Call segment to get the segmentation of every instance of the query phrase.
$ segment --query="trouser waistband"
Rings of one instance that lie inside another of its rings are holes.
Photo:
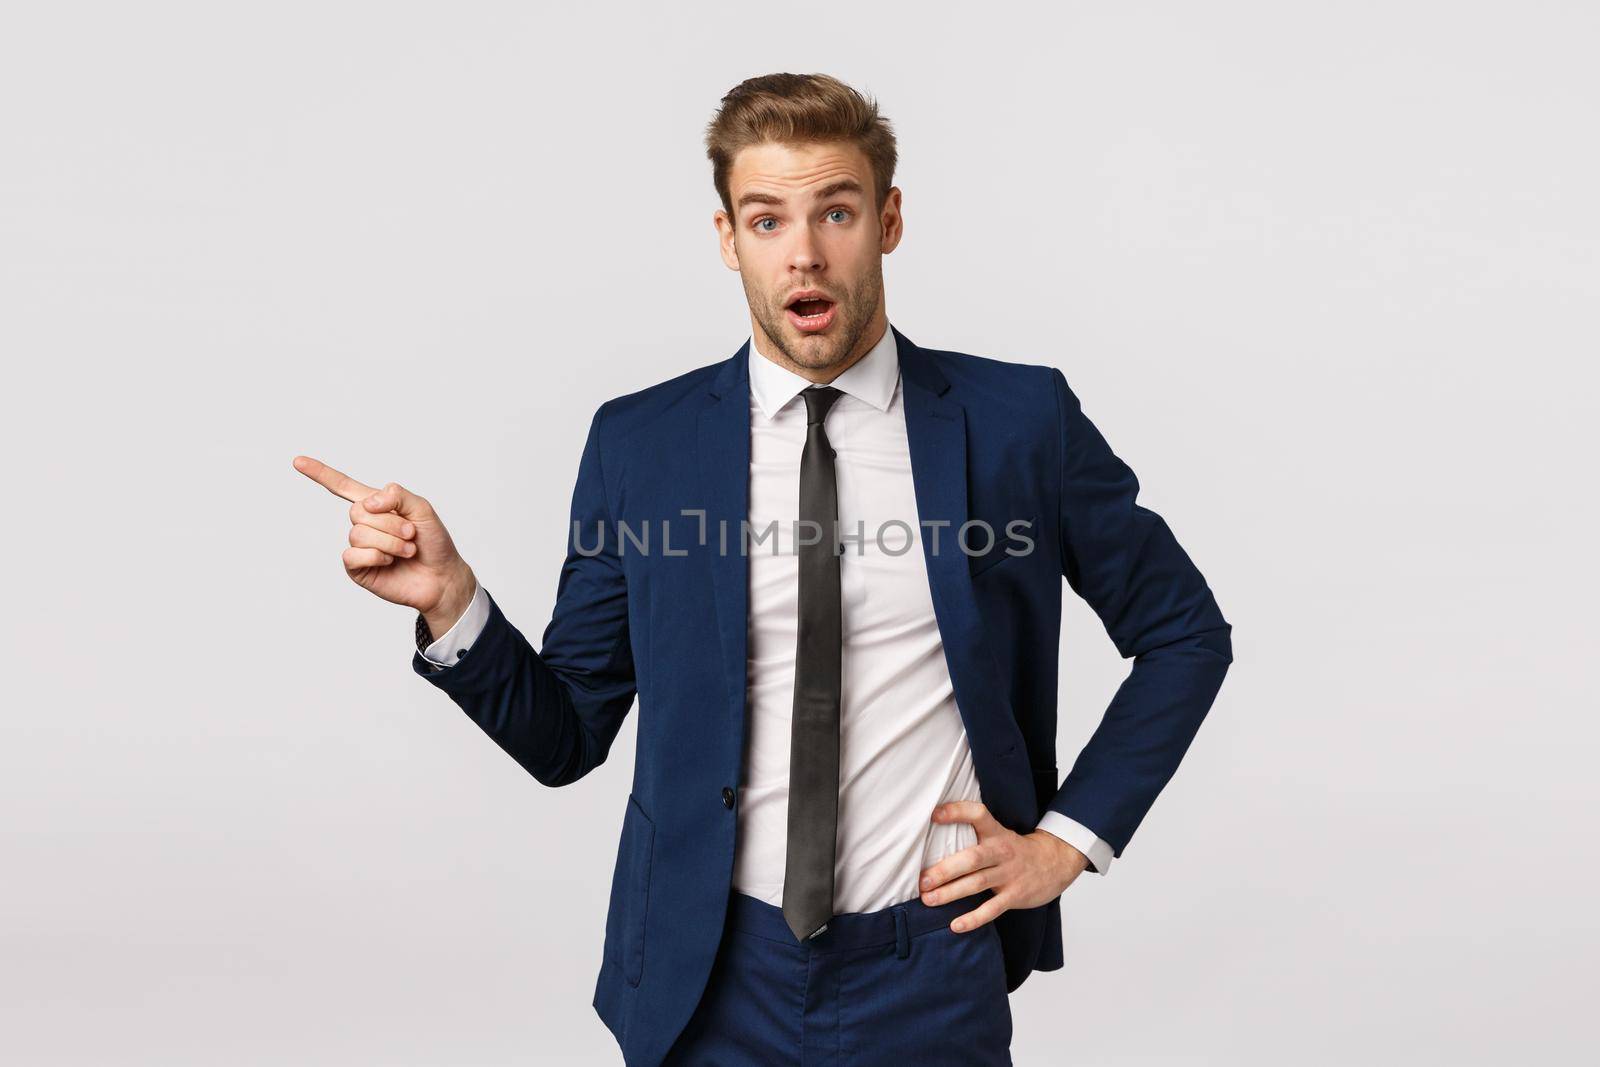
[[[799,943],[784,918],[780,907],[736,890],[730,892],[726,925],[734,929],[819,953],[894,944],[906,955],[909,939],[950,924],[955,917],[979,906],[993,895],[992,889],[984,889],[977,893],[933,906],[926,905],[919,896],[873,911],[844,913],[832,916],[822,933]]]

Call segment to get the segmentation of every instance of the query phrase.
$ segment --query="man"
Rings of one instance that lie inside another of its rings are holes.
[[[351,503],[346,570],[359,585],[418,612],[414,670],[444,692],[542,784],[569,785],[600,764],[638,696],[637,765],[624,813],[593,1004],[631,1064],[1009,1064],[1009,994],[1033,971],[1062,967],[1059,895],[1086,868],[1105,874],[1181,760],[1231,663],[1230,632],[1204,580],[1158,516],[1136,505],[1137,481],[1088,420],[1059,370],[919,347],[887,321],[880,262],[903,234],[893,134],[873,103],[826,75],[752,78],[727,94],[706,138],[722,208],[714,214],[723,261],[740,275],[750,310],[751,338],[730,357],[601,405],[590,425],[571,503],[572,529],[552,617],[538,652],[499,610],[425,499],[392,482],[376,490],[304,456],[294,466]],[[1054,754],[1061,577],[1091,604],[1132,669],[1063,783]]]

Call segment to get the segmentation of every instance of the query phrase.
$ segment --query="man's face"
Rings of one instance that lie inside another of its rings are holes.
[[[725,264],[739,272],[752,316],[752,328],[762,348],[781,357],[796,373],[822,372],[824,380],[862,356],[887,328],[880,259],[897,245],[901,234],[900,189],[892,187],[881,213],[875,209],[871,163],[854,143],[797,144],[766,143],[740,150],[728,174],[733,217],[719,209],[715,214]]]

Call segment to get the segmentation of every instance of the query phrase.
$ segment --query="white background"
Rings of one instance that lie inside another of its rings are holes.
[[[556,13],[531,4],[311,4],[10,4],[0,19],[0,350],[4,356],[6,676],[0,752],[0,1025],[8,1062],[35,1064],[603,1064],[620,1060],[591,1004],[611,868],[634,757],[631,719],[606,764],[568,789],[542,788],[410,668],[412,614],[364,594],[342,574],[346,507],[290,468],[306,452],[375,485],[394,478],[431,498],[514,623],[537,639],[550,613],[583,430],[599,402],[732,354],[750,328],[738,279],[717,259],[703,130],[722,94],[746,76],[826,70],[877,97],[899,133],[906,239],[885,264],[890,319],[919,344],[1059,367],[1211,582],[1235,633],[1236,665],[1187,759],[1107,878],[1083,877],[1065,896],[1066,969],[1033,975],[1012,999],[1019,1065],[1569,1063],[1587,1057],[1597,932],[1594,479],[1600,236],[1595,7],[1586,3],[606,5]],[[1064,773],[1126,670],[1087,607],[1068,596],[1059,755]]]

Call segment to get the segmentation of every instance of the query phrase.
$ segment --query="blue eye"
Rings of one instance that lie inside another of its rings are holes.
[[[761,224],[767,222],[776,222],[776,220],[770,217],[765,217],[757,220],[753,225],[756,229],[761,229]],[[769,230],[762,230],[762,232],[771,232],[770,228]]]
[[[849,213],[847,209],[833,209],[827,214],[831,215],[838,214],[844,214],[848,215]]]

